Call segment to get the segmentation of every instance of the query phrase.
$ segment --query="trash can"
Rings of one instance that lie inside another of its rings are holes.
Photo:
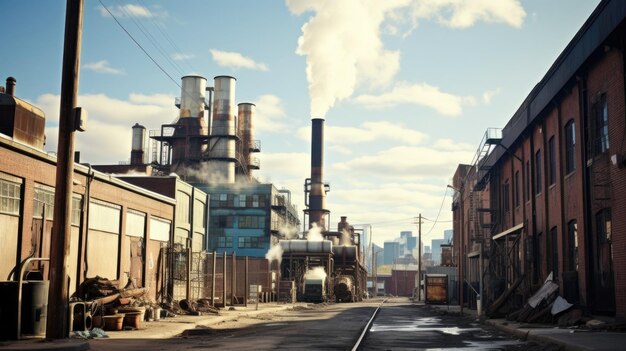
[[[26,335],[44,336],[46,329],[49,281],[24,281],[22,292],[22,301],[21,334]]]
[[[2,297],[0,300],[0,340],[12,340],[16,339],[17,327],[17,312],[18,314],[17,305],[18,282],[14,281],[0,281],[0,296]]]

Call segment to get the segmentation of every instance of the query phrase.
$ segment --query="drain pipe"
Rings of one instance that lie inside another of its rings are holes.
[[[87,279],[88,265],[88,237],[89,219],[90,197],[91,184],[95,176],[95,173],[92,168],[92,164],[88,164],[88,171],[86,179],[86,184],[85,195],[83,205],[83,219],[84,226],[82,229],[82,237],[84,240],[84,254],[83,265],[84,263],[83,272],[83,279]]]

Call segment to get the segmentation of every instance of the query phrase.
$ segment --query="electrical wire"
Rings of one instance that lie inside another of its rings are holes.
[[[177,70],[179,75],[183,76],[184,74],[181,67],[175,62],[171,58],[148,29],[144,25],[139,19],[138,17],[129,12],[125,6],[118,5],[118,7],[126,16],[132,20],[135,25],[143,34],[147,39],[153,46],[165,59],[175,70]],[[120,3],[118,0],[118,4]]]
[[[428,232],[425,234],[423,235],[427,236],[431,233],[434,228],[439,221],[438,220],[442,210],[443,206],[444,205],[448,190],[448,186],[447,188],[446,186],[443,198],[437,215],[435,220],[434,220],[433,224]]]
[[[181,85],[175,80],[172,77],[142,46],[129,32],[120,22],[117,18],[102,1],[103,0],[98,0],[99,2],[104,8],[111,16],[120,27],[131,39],[158,68],[175,84],[182,89]]]

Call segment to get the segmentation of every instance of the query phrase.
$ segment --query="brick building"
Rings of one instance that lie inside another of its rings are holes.
[[[560,294],[569,301],[586,306],[595,314],[626,316],[626,279],[621,269],[626,263],[626,217],[624,213],[626,201],[626,119],[625,98],[626,2],[609,0],[602,1],[499,134],[488,130],[472,165],[459,165],[452,184],[456,190],[453,209],[455,255],[461,272],[483,292],[483,306],[498,297],[504,290],[519,285],[514,296],[523,301],[535,291],[551,273],[560,287]],[[466,292],[466,298],[472,301],[471,293]]]

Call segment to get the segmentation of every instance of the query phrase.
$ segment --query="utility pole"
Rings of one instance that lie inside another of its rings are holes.
[[[421,271],[422,253],[421,229],[422,219],[421,212],[418,217],[418,301],[422,301],[421,294],[421,280],[422,275]]]
[[[419,213],[417,219],[417,223],[413,223],[418,225],[418,259],[417,257],[418,264],[417,283],[418,287],[418,291],[417,298],[418,296],[418,301],[421,301],[421,283],[422,277],[421,270],[422,252],[421,231],[422,217],[421,213]]]
[[[46,330],[46,339],[62,339],[68,337],[68,313],[69,293],[68,260],[70,247],[71,229],[70,221],[74,165],[73,155],[74,151],[74,133],[76,129],[75,110],[78,90],[83,13],[83,0],[67,0],[66,12],[60,107],[54,210],[50,254],[50,281]]]

